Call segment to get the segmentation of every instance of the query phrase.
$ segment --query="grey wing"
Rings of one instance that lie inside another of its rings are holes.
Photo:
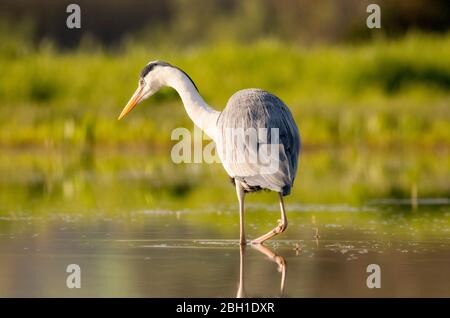
[[[241,91],[233,95],[218,120],[219,133],[217,146],[219,155],[226,170],[231,177],[239,180],[253,189],[262,188],[280,192],[284,195],[289,194],[296,175],[301,144],[298,129],[288,108],[279,98],[267,92],[260,90],[250,89]],[[244,129],[244,138],[238,138],[230,133],[230,130]],[[256,144],[252,137],[245,133],[252,130],[257,130]],[[269,161],[261,162],[260,154],[265,154]],[[252,156],[258,156],[258,162],[248,159]]]

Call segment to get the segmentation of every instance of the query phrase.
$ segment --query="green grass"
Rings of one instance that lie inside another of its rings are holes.
[[[398,40],[382,40],[360,45],[301,47],[270,41],[264,41],[244,46],[231,43],[218,43],[182,50],[178,48],[159,48],[130,44],[114,51],[108,51],[98,47],[62,52],[45,42],[34,48],[27,40],[14,40],[3,34],[0,48],[0,146],[7,147],[31,146],[60,147],[116,147],[126,144],[166,147],[171,144],[170,133],[173,128],[181,126],[193,127],[185,113],[175,92],[166,89],[137,107],[125,121],[117,123],[117,116],[135,88],[139,72],[149,60],[164,59],[182,68],[193,78],[205,100],[218,109],[222,109],[231,95],[239,89],[250,87],[260,87],[277,94],[289,105],[300,128],[305,146],[343,145],[394,146],[449,147],[450,140],[450,34],[440,36],[413,34]]]

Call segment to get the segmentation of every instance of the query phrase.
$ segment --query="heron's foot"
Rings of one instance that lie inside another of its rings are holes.
[[[256,239],[251,241],[252,244],[261,244],[265,241],[269,239],[278,234],[283,233],[286,229],[288,224],[286,220],[278,220],[278,225],[272,230],[264,235],[263,235]]]
[[[240,244],[241,246],[245,246],[247,243],[245,239],[241,239],[240,242]]]
[[[260,245],[264,242],[258,239],[255,239],[251,241],[251,244],[254,245]]]

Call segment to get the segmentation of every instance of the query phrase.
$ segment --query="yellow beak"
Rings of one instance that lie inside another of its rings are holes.
[[[120,120],[132,110],[140,101],[143,95],[143,87],[138,87],[138,88],[126,105],[123,109],[118,118],[118,120]]]

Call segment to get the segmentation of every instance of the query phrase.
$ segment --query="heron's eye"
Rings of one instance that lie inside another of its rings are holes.
[[[145,80],[144,79],[140,79],[139,84],[141,85],[139,86],[144,86],[145,84]]]

